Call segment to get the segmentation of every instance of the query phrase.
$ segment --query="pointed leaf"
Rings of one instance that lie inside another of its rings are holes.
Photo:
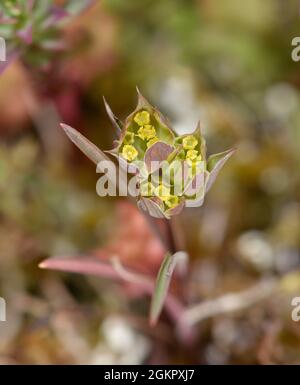
[[[153,292],[154,283],[152,279],[128,268],[121,263],[116,255],[110,262],[100,260],[99,258],[91,257],[57,257],[46,259],[39,264],[39,267],[43,269],[48,269],[90,275],[122,281],[128,282],[140,287],[141,290],[150,294]]]
[[[106,111],[114,127],[115,127],[117,136],[119,137],[121,133],[123,126],[123,124],[121,120],[115,116],[106,100],[104,96],[103,95],[103,99]]]
[[[141,93],[138,87],[136,85],[136,88],[138,96],[138,103],[136,109],[137,110],[145,108],[147,109],[151,108],[150,109],[154,108],[152,106]]]
[[[219,172],[226,162],[236,150],[237,149],[233,148],[224,152],[212,155],[208,158],[207,167],[207,169],[210,173],[207,183],[206,188],[206,192],[208,192],[209,191],[217,176]]]
[[[105,160],[109,160],[109,158],[105,155],[106,154],[102,151],[79,132],[70,126],[67,125],[62,123],[61,126],[69,138],[86,156],[96,164],[97,164],[101,161]]]
[[[152,298],[150,312],[150,324],[155,325],[162,310],[165,300],[167,296],[170,283],[173,272],[178,261],[178,258],[182,252],[178,252],[172,255],[167,253],[162,263],[156,280],[154,292]]]
[[[38,266],[43,269],[50,269],[68,272],[100,276],[106,278],[118,278],[119,275],[111,264],[107,262],[99,260],[98,258],[92,257],[53,257],[55,258],[50,258],[43,261]]]
[[[97,173],[107,173],[107,177],[111,180],[112,185],[117,185],[117,181],[115,177],[117,175],[111,175],[105,170],[107,165],[102,165],[101,161],[111,162],[108,156],[96,146],[75,129],[65,124],[60,124],[71,141],[91,160],[97,165]],[[123,185],[123,186],[127,185],[127,178],[125,173],[119,170],[119,180]],[[128,191],[130,195],[132,195],[130,191]]]

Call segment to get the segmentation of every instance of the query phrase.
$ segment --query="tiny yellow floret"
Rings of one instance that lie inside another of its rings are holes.
[[[134,120],[139,126],[143,126],[150,123],[150,115],[148,111],[147,111],[144,110],[139,112],[135,115]]]
[[[198,141],[193,135],[189,135],[185,137],[184,137],[182,141],[183,148],[188,150],[192,150],[197,146],[198,142]]]
[[[138,131],[138,136],[143,140],[148,140],[154,138],[156,134],[156,132],[155,128],[151,125],[146,124],[146,125],[140,127]]]
[[[188,150],[186,154],[186,158],[187,162],[189,165],[194,167],[195,166],[202,160],[202,158],[200,154],[198,156],[198,151],[196,150]]]
[[[138,155],[138,151],[136,150],[134,146],[130,145],[124,145],[122,152],[122,156],[127,160],[130,162],[134,160]]]
[[[186,154],[186,159],[188,159],[192,160],[192,161],[197,159],[198,155],[198,151],[196,150],[188,150]]]

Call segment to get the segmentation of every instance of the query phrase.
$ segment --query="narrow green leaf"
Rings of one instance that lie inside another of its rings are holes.
[[[168,290],[173,272],[181,252],[179,252],[172,255],[168,253],[165,257],[162,263],[157,277],[153,295],[152,298],[150,312],[150,324],[155,325],[162,310],[165,300],[167,296]]]

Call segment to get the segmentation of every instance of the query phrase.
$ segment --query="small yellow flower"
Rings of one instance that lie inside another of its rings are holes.
[[[189,135],[185,137],[184,137],[182,141],[183,147],[183,148],[188,150],[192,150],[197,146],[198,142],[198,141],[193,135]]]
[[[147,146],[148,148],[152,146],[154,144],[160,140],[156,137],[154,137],[147,142]]]
[[[148,111],[147,111],[144,110],[139,112],[135,115],[134,120],[139,126],[143,126],[149,124],[150,122],[150,115]]]
[[[192,160],[192,161],[197,159],[198,153],[198,151],[196,150],[188,150],[186,154],[186,159]]]
[[[134,133],[132,132],[127,132],[124,137],[123,143],[126,144],[132,144],[134,141]]]
[[[186,154],[186,158],[188,165],[193,167],[194,170],[199,162],[203,159],[202,158],[200,154],[198,156],[198,151],[196,150],[188,150]]]
[[[122,152],[123,157],[130,162],[134,160],[138,155],[138,151],[136,150],[134,146],[130,145],[124,145]]]
[[[179,201],[179,200],[178,196],[170,195],[172,196],[170,196],[165,200],[164,201],[165,205],[169,208],[172,208],[178,205]]]
[[[148,140],[154,138],[156,134],[156,132],[155,128],[151,125],[148,125],[148,124],[139,128],[138,132],[138,136],[143,140]]]

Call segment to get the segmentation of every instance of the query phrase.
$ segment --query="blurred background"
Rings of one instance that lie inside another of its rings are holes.
[[[7,322],[0,322],[0,362],[6,364],[142,364],[300,364],[300,323],[292,320],[292,299],[300,295],[300,64],[291,60],[292,38],[300,34],[299,1],[270,0],[241,2],[237,0],[199,0],[131,1],[109,0],[85,2],[46,1],[40,7],[33,1],[25,1],[30,9],[15,8],[15,1],[4,1],[0,14],[0,34],[7,42],[7,60],[0,76],[0,296],[6,299]],[[136,84],[149,101],[167,115],[177,133],[192,132],[200,118],[209,153],[221,152],[235,145],[237,151],[223,169],[201,208],[186,210],[180,217],[182,232],[190,258],[184,281],[172,288],[173,294],[185,309],[200,303],[213,305],[229,293],[235,293],[238,305],[234,312],[223,310],[219,305],[207,315],[197,315],[187,333],[179,333],[175,318],[164,312],[157,326],[150,329],[148,322],[149,296],[103,272],[96,276],[42,269],[37,266],[42,260],[52,257],[93,256],[107,262],[114,254],[131,269],[155,276],[164,254],[163,248],[135,207],[120,198],[99,198],[94,189],[98,178],[94,165],[69,142],[58,125],[61,121],[73,126],[104,150],[112,148],[114,133],[101,100],[103,94],[118,117],[125,118],[136,106]],[[260,287],[262,280],[271,284]]]

